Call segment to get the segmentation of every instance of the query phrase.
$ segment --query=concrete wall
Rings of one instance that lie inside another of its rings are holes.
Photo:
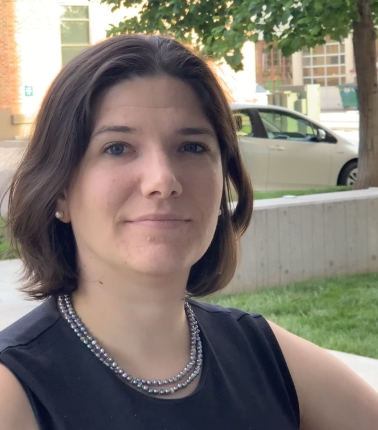
[[[293,85],[303,85],[303,56],[302,51],[293,54],[292,59],[292,63],[293,81]]]
[[[340,94],[339,88],[337,87],[331,86],[333,87],[321,87],[321,110],[342,110],[343,108],[342,100]]]
[[[256,201],[252,223],[241,241],[241,261],[233,280],[223,293],[249,292],[258,289],[273,286],[284,285],[298,281],[304,281],[312,278],[361,273],[378,272],[378,188],[375,189],[290,198]]]

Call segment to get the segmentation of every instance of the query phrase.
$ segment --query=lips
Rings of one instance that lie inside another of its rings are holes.
[[[148,221],[169,222],[175,222],[173,221],[182,222],[186,222],[190,221],[189,219],[183,216],[177,214],[169,213],[162,214],[152,213],[154,214],[149,214],[140,216],[136,218],[126,221],[129,222],[137,222]]]
[[[170,213],[160,214],[154,213],[140,216],[130,220],[127,220],[126,223],[137,226],[141,226],[146,227],[157,229],[174,229],[181,228],[189,224],[191,220],[183,216],[178,214]]]

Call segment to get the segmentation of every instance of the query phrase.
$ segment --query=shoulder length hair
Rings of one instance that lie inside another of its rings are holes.
[[[96,99],[100,93],[122,81],[138,77],[151,77],[166,75],[179,79],[188,84],[198,95],[206,115],[216,131],[221,153],[224,183],[221,207],[222,211],[214,237],[206,253],[191,269],[187,286],[188,295],[199,297],[212,293],[226,286],[233,277],[237,263],[238,240],[246,229],[251,219],[253,199],[251,183],[241,160],[233,117],[225,93],[209,65],[198,55],[177,41],[162,36],[124,35],[108,39],[91,47],[79,55],[64,67],[53,82],[44,99],[36,119],[34,131],[24,156],[11,182],[8,216],[8,224],[12,245],[17,249],[24,264],[24,285],[22,290],[35,300],[63,294],[69,294],[77,288],[79,275],[76,258],[76,245],[71,225],[58,221],[54,215],[58,198],[67,187],[87,148],[94,125],[94,107]],[[232,211],[229,206],[232,186],[237,193],[238,203]]]

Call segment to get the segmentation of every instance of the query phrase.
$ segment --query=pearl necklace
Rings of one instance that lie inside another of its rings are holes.
[[[203,360],[202,350],[202,346],[198,324],[193,311],[189,303],[185,300],[185,310],[189,323],[191,335],[191,345],[190,358],[188,363],[181,372],[171,378],[163,380],[148,380],[136,378],[126,372],[113,360],[99,344],[96,339],[90,336],[86,328],[77,314],[74,309],[69,295],[58,296],[58,306],[62,315],[79,338],[90,350],[101,361],[115,373],[134,386],[138,389],[149,394],[156,395],[163,395],[172,394],[181,389],[187,386],[200,374]],[[171,388],[165,389],[165,385],[178,383]],[[191,370],[192,372],[183,382],[182,381]]]

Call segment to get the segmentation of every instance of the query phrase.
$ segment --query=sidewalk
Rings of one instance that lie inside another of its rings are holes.
[[[12,176],[17,166],[20,161],[26,147],[26,141],[12,141],[0,140],[0,198],[2,197],[5,191],[9,185],[11,181]],[[0,209],[0,215],[2,216],[7,214],[8,208],[8,193]]]
[[[359,131],[359,111],[324,111],[320,115],[319,122],[332,129],[336,131],[340,130],[347,131]]]
[[[6,260],[0,262],[0,331],[40,304],[37,302],[24,300],[22,296],[16,289],[18,284],[17,279],[20,273],[22,266],[20,260]],[[358,374],[374,388],[378,391],[378,360],[334,351],[329,351],[342,361]]]

